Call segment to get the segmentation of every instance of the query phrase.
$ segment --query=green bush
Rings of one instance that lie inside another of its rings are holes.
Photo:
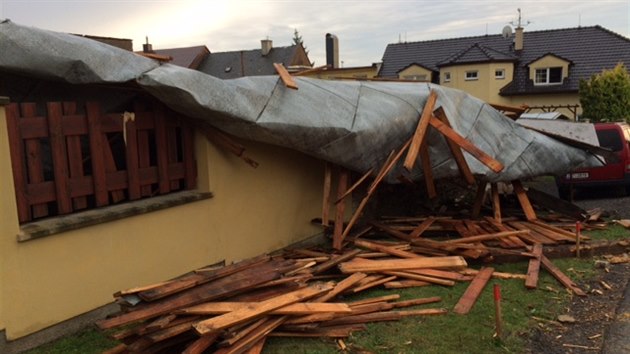
[[[581,80],[579,86],[580,102],[583,108],[583,117],[594,122],[625,121],[630,121],[630,76],[625,66],[620,62],[614,69],[608,70],[604,69],[602,73],[594,75],[588,80]]]

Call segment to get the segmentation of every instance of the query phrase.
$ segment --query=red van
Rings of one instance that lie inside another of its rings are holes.
[[[569,173],[557,179],[558,191],[561,198],[566,199],[570,198],[570,190],[571,184],[574,189],[599,187],[624,187],[625,195],[630,195],[630,126],[625,123],[595,123],[595,128],[600,146],[612,150],[618,158],[614,159],[606,159],[606,165],[601,167],[576,170]]]

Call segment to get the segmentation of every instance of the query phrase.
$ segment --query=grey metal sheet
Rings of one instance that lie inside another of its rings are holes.
[[[365,82],[353,81],[326,81],[300,77],[295,78],[300,90],[287,89],[275,75],[223,80],[192,70],[167,64],[161,65],[146,58],[81,37],[20,26],[9,22],[1,22],[0,27],[0,69],[42,78],[62,80],[72,83],[116,83],[133,80],[142,88],[172,109],[243,138],[274,144],[301,151],[359,172],[380,167],[392,149],[398,148],[412,136],[431,89],[438,92],[437,107],[443,107],[454,130],[503,164],[505,170],[496,174],[465,152],[465,157],[475,176],[488,181],[504,181],[547,174],[558,174],[581,165],[600,165],[590,154],[518,125],[485,103],[461,91],[426,83]],[[443,136],[430,127],[427,138],[434,174],[436,178],[455,177],[460,175]],[[388,179],[394,183],[398,175],[405,172],[399,164]],[[422,176],[421,164],[417,164],[410,177],[417,180]]]

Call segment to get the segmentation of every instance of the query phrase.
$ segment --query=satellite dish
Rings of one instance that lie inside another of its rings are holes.
[[[512,33],[512,27],[508,25],[506,25],[502,30],[502,37],[506,39],[511,37]]]

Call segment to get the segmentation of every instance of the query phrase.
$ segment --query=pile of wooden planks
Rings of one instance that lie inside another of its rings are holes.
[[[296,251],[284,256],[260,256],[223,267],[200,269],[172,280],[148,286],[121,291],[113,295],[123,309],[118,315],[96,322],[101,329],[116,329],[111,336],[122,343],[108,353],[155,353],[166,352],[199,353],[206,352],[229,353],[252,353],[259,352],[268,336],[344,338],[356,331],[364,329],[366,322],[391,321],[410,316],[444,315],[446,310],[441,308],[401,309],[441,301],[437,297],[400,301],[397,294],[351,302],[338,302],[339,298],[347,294],[354,294],[384,283],[376,280],[384,276],[352,271],[352,267],[365,250],[353,249],[341,254],[302,255],[309,250]],[[428,267],[443,268],[462,268],[467,263],[460,257],[431,257],[409,265],[392,265],[399,271],[419,271]],[[387,276],[386,279],[395,280],[397,276]],[[340,273],[338,267],[348,274]],[[323,281],[328,278],[338,281]]]
[[[275,256],[263,255],[226,266],[202,268],[166,282],[117,292],[114,296],[122,308],[121,314],[96,322],[101,329],[115,329],[112,336],[122,343],[108,353],[157,353],[166,352],[199,353],[206,352],[229,353],[259,353],[269,336],[345,338],[355,331],[363,330],[367,322],[398,320],[403,317],[446,314],[448,310],[441,308],[407,308],[441,301],[436,297],[401,300],[395,289],[429,286],[451,287],[457,282],[471,282],[452,312],[466,315],[491,278],[515,278],[524,280],[524,287],[535,289],[540,268],[544,268],[577,295],[586,295],[543,254],[543,244],[575,242],[568,231],[540,221],[519,221],[507,219],[500,225],[494,219],[464,220],[435,216],[428,217],[388,218],[372,222],[369,230],[356,237],[347,238],[341,251],[334,252],[318,248],[285,250]],[[468,261],[483,258],[487,262],[492,256],[508,255],[529,261],[528,274],[509,274],[496,272],[489,266],[479,270],[468,268]],[[376,287],[394,289],[391,295],[349,302],[343,300],[350,296]]]

